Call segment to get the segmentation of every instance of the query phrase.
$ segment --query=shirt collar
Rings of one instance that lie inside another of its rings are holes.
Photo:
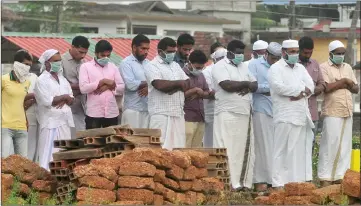
[[[281,66],[287,67],[292,69],[297,67],[298,63],[295,63],[293,68],[289,66],[289,64],[284,60],[286,59],[281,58],[279,62],[283,65]]]
[[[328,62],[329,66],[333,66],[337,68],[338,68],[342,67],[345,63],[344,62],[339,66],[341,67],[339,67],[330,60],[330,58],[328,58]]]
[[[241,65],[245,63],[243,62],[242,62],[237,66],[232,63],[231,60],[229,60],[226,56],[224,59],[226,63],[227,63],[237,68]]]
[[[158,54],[155,58],[160,64],[167,64]]]

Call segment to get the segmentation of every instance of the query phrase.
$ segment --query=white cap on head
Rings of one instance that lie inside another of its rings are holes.
[[[291,48],[299,48],[299,45],[297,40],[284,40],[282,44],[282,48],[286,48],[284,49]]]
[[[260,40],[256,41],[253,45],[253,50],[262,50],[267,49],[268,45],[268,44],[267,42],[262,40]]]
[[[44,69],[45,71],[45,62],[47,61],[53,56],[58,53],[59,53],[59,51],[54,49],[50,49],[48,50],[47,50],[40,56],[38,60],[42,65],[40,69],[40,71],[41,73]]]
[[[338,40],[334,40],[336,41],[332,41],[329,45],[329,52],[333,51],[338,48],[345,48],[344,44],[340,41]]]
[[[213,59],[217,59],[223,57],[227,55],[227,49],[223,48],[221,48],[217,49],[212,55],[211,53],[211,58]]]
[[[282,56],[282,47],[279,43],[275,42],[270,42],[270,43],[267,49],[268,52],[275,56]]]

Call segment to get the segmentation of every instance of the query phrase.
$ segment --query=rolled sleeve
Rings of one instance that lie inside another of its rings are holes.
[[[141,83],[141,81],[140,80],[136,80],[135,77],[133,70],[132,72],[132,68],[127,62],[126,64],[125,62],[121,64],[119,70],[121,75],[123,79],[125,84],[125,88],[130,91],[136,91],[139,87]]]
[[[258,84],[258,88],[256,92],[257,93],[266,93],[270,92],[269,84],[268,83],[264,83],[262,84]]]
[[[44,78],[39,81],[38,80],[36,86],[35,84],[34,92],[35,98],[37,102],[37,104],[42,105],[46,107],[51,107],[53,102],[54,97],[51,93],[47,87],[47,85]]]
[[[321,65],[320,68],[322,76],[323,79],[325,83],[331,83],[330,80],[328,73],[327,67]]]
[[[88,94],[94,92],[98,87],[100,80],[97,80],[93,82],[90,82],[89,77],[88,68],[84,64],[80,67],[79,78],[79,86],[81,93],[86,94]]]

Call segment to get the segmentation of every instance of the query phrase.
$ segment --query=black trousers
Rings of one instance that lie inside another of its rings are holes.
[[[103,128],[111,126],[118,125],[118,117],[110,118],[96,118],[87,116],[85,117],[86,129],[88,129]]]

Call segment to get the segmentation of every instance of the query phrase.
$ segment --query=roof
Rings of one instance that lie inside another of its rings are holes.
[[[51,48],[56,49],[61,53],[65,53],[71,46],[71,42],[73,38],[79,34],[69,34],[65,35],[53,34],[31,33],[4,32],[1,36],[21,48],[28,50],[34,57],[39,58],[44,51]],[[111,61],[118,65],[122,59],[130,55],[131,51],[131,43],[133,35],[108,35],[86,34],[81,34],[89,38],[90,44],[89,50],[85,59],[90,60],[94,57],[95,49],[95,45],[99,40],[104,39],[110,42],[113,47],[113,51],[111,57]],[[150,48],[147,59],[152,59],[156,56],[157,52],[157,45],[161,37],[153,36],[149,36],[150,42]]]

